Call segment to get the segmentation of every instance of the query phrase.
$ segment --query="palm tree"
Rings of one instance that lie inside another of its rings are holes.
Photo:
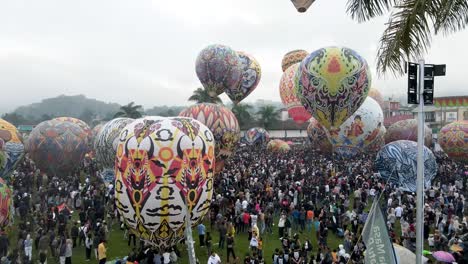
[[[223,103],[219,96],[211,97],[208,92],[205,88],[197,88],[189,98],[188,100],[191,101],[193,101],[197,103],[208,103],[221,104]]]
[[[279,118],[280,112],[273,106],[271,105],[261,106],[260,108],[257,112],[260,124],[266,129],[271,129],[274,124],[278,122],[279,122]]]
[[[236,116],[240,126],[242,128],[246,125],[250,123],[253,118],[250,112],[252,108],[252,105],[246,104],[244,104],[240,103],[242,104],[233,105],[232,109],[231,109],[235,116]]]
[[[421,58],[430,46],[432,33],[437,34],[441,33],[448,34],[456,32],[464,29],[468,22],[468,0],[348,0],[347,11],[353,19],[362,22],[369,20],[377,16],[390,13],[389,21],[385,30],[380,40],[380,45],[377,56],[377,68],[380,75],[391,71],[398,76],[404,73],[404,61],[415,60]]]
[[[117,112],[114,116],[114,118],[121,117],[136,118],[140,118],[142,115],[140,111],[142,111],[142,106],[140,105],[134,105],[134,102],[132,102],[126,105],[122,106],[121,105],[119,112]]]

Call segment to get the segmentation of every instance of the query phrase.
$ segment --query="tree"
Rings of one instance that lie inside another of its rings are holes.
[[[271,105],[261,106],[257,113],[258,119],[261,125],[266,129],[271,129],[274,124],[280,121],[279,120],[280,111],[275,108],[275,107]]]
[[[143,115],[139,112],[143,110],[141,105],[134,105],[134,102],[132,102],[128,104],[120,107],[120,111],[115,114],[113,118],[122,117],[135,118],[139,118]]]
[[[211,97],[208,92],[205,88],[197,88],[189,98],[188,100],[191,101],[198,103],[208,103],[221,104],[223,103],[220,97],[219,96]]]
[[[36,122],[27,119],[20,114],[14,112],[12,113],[7,113],[2,116],[2,120],[3,119],[7,121],[16,126],[23,125],[28,125],[33,124]]]
[[[252,105],[246,104],[236,104],[238,105],[233,105],[232,109],[231,109],[234,114],[237,118],[238,121],[241,128],[244,128],[245,125],[251,123],[251,122],[253,119],[253,118],[250,112],[252,108]]]
[[[377,55],[377,70],[381,74],[391,71],[397,75],[403,74],[404,70],[404,61],[416,60],[422,57],[430,46],[432,33],[437,34],[441,33],[448,34],[456,32],[464,29],[468,22],[468,0],[348,0],[347,12],[355,19],[361,22],[367,21],[377,16],[389,13],[391,9],[389,21],[380,40],[380,46]]]
[[[81,114],[80,113],[79,119],[83,121],[88,124],[92,124],[91,123],[96,116],[96,115],[93,111],[88,108],[85,108]]]

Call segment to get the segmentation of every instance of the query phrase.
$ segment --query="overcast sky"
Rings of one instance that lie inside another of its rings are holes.
[[[258,87],[245,101],[264,99],[279,101],[278,85],[282,72],[280,67],[282,56],[292,49],[304,49],[310,52],[322,47],[332,45],[346,46],[355,50],[366,58],[374,72],[373,85],[381,90],[387,96],[406,93],[406,80],[402,78],[396,79],[392,77],[377,79],[374,66],[377,47],[387,16],[362,24],[352,21],[345,13],[345,0],[317,0],[305,15],[297,12],[289,0],[47,0],[24,1],[20,0],[0,1],[0,112],[10,111],[19,106],[62,94],[71,95],[81,94],[104,101],[124,104],[133,101],[146,107],[157,105],[187,105],[187,99],[195,88],[200,86],[194,66],[198,52],[209,44],[219,43],[253,54],[262,66],[262,79]],[[468,94],[466,75],[467,52],[468,30],[446,37],[436,37],[426,59],[430,63],[447,63],[447,76],[436,79],[436,96]]]

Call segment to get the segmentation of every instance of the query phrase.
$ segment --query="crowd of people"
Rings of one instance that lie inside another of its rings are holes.
[[[239,149],[216,179],[216,194],[206,221],[195,228],[194,233],[198,235],[197,244],[207,250],[209,264],[234,263],[256,264],[261,263],[286,264],[315,263],[331,264],[340,263],[363,263],[365,246],[360,237],[370,206],[376,197],[386,214],[389,233],[394,243],[415,251],[415,194],[402,191],[379,178],[373,168],[374,155],[370,154],[361,155],[351,160],[344,160],[312,150],[305,144],[295,145],[289,153],[270,153],[262,146],[245,146]],[[85,247],[85,260],[104,264],[108,260],[106,251],[110,232],[122,232],[128,241],[129,252],[127,257],[118,263],[168,264],[181,262],[180,245],[163,252],[146,245],[126,229],[125,225],[119,217],[113,201],[113,184],[104,184],[98,174],[98,165],[91,159],[87,159],[81,168],[70,176],[50,177],[36,169],[35,164],[26,157],[11,177],[10,183],[14,191],[14,219],[18,232],[13,238],[8,227],[0,233],[0,263],[65,263],[71,263],[77,247]],[[451,251],[459,263],[468,263],[468,218],[465,214],[465,200],[467,188],[467,168],[453,162],[441,154],[437,154],[439,173],[426,193],[424,231],[425,241],[433,251]],[[240,248],[239,234],[245,234],[248,238],[247,248]],[[274,248],[263,240],[267,237],[277,239],[279,245]],[[268,256],[264,253],[267,248],[274,253]],[[218,241],[213,241],[214,233]]]

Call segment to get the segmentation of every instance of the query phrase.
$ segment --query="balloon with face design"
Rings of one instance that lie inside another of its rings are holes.
[[[208,127],[213,132],[216,144],[216,173],[221,172],[224,167],[224,163],[231,157],[237,147],[240,137],[240,128],[237,119],[231,110],[221,105],[206,103],[201,103],[189,107],[182,111],[178,116],[193,118],[199,121]]]
[[[24,147],[21,136],[15,126],[8,122],[0,118],[0,177],[2,178],[7,176],[15,169],[17,165],[20,161],[24,154]]]
[[[257,127],[254,127],[245,132],[244,139],[245,142],[250,145],[264,144],[268,142],[270,137],[268,132],[265,129]]]
[[[145,117],[134,121],[125,127],[120,134],[115,163],[115,175],[116,203],[118,211],[125,221],[131,232],[161,251],[168,250],[183,239],[186,226],[185,217],[190,217],[192,226],[199,224],[209,209],[213,192],[213,180],[215,161],[215,145],[213,135],[209,129],[201,123],[191,118],[175,117],[171,118],[157,117]]]
[[[242,80],[238,87],[232,87],[225,89],[225,92],[235,105],[244,99],[251,93],[255,90],[260,81],[261,77],[261,69],[260,65],[256,59],[251,55],[244,52],[237,52],[242,65]]]

